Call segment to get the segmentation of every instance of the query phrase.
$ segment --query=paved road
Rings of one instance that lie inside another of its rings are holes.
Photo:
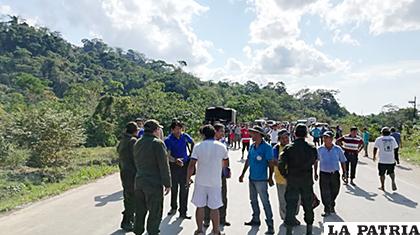
[[[118,173],[97,181],[67,192],[59,196],[42,201],[10,214],[0,217],[0,235],[74,235],[113,235],[124,234],[118,227],[121,218],[122,202],[122,194]],[[326,219],[321,217],[322,206],[318,207],[315,212],[314,234],[321,234],[323,222],[334,221],[342,221],[355,222],[362,221],[377,222],[381,221],[390,222],[398,221],[413,222],[420,222],[420,212],[418,204],[420,200],[420,168],[412,166],[404,162],[396,169],[398,192],[391,192],[389,181],[386,186],[390,192],[383,192],[378,190],[379,181],[375,164],[369,158],[361,157],[356,180],[357,186],[342,186],[337,202],[337,214]],[[239,151],[231,151],[230,153],[233,176],[228,183],[229,198],[228,219],[233,226],[224,228],[225,233],[238,235],[249,234],[263,234],[266,229],[265,225],[253,229],[243,226],[243,222],[250,219],[251,211],[248,198],[248,187],[247,182],[240,184],[237,180],[242,168]],[[169,197],[166,197],[163,221],[161,227],[162,235],[187,234],[191,235],[195,229],[194,220],[180,220],[175,217],[166,217],[169,205]],[[274,214],[275,227],[278,234],[285,234],[285,228],[281,224],[278,211],[278,204],[275,187],[271,187],[270,192],[270,199]],[[304,226],[300,226],[294,234],[303,234]],[[194,207],[190,203],[189,214],[194,215]],[[297,218],[303,222],[302,210]],[[319,196],[319,187],[317,183],[314,187]]]

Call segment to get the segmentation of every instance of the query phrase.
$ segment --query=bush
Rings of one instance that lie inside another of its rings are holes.
[[[79,146],[85,142],[84,128],[82,126],[81,118],[69,111],[60,109],[56,107],[48,105],[43,105],[43,106],[29,110],[18,117],[11,131],[18,142],[23,146],[31,150],[31,156],[28,163],[32,166],[38,167],[57,166],[65,165],[68,160],[67,157],[69,156],[68,151],[75,147]]]
[[[15,145],[8,142],[4,137],[0,136],[0,166],[2,167],[6,167],[14,169],[23,165],[26,163],[30,155],[30,151],[22,149],[20,149]]]

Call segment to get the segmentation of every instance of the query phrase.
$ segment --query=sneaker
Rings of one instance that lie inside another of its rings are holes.
[[[269,228],[268,226],[268,230],[264,233],[267,235],[271,235],[275,234],[274,228],[270,226]]]
[[[351,185],[356,186],[356,185],[352,179],[350,182]]]
[[[243,223],[245,224],[243,225],[250,226],[260,226],[261,224],[262,223],[258,221],[254,221],[252,220],[248,222]]]
[[[231,226],[231,223],[226,221],[222,222],[220,222],[220,225],[223,226]]]
[[[331,215],[331,213],[329,212],[325,212],[320,215],[323,217],[327,217]]]
[[[176,214],[177,210],[175,209],[171,209],[168,213],[167,215],[169,216],[172,215]]]
[[[192,217],[185,214],[181,214],[179,218],[184,219],[190,220]]]

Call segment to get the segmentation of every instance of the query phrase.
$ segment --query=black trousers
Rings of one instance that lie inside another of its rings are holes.
[[[220,222],[220,223],[224,223],[226,222],[226,218],[227,204],[228,203],[227,196],[227,181],[226,177],[222,177],[222,198],[223,206],[219,208]],[[210,221],[210,209],[207,207],[205,207],[205,216],[204,221],[207,223],[211,222]]]
[[[136,171],[134,170],[122,170],[120,166],[120,178],[122,183],[124,202],[123,200],[124,206],[124,213],[123,211],[124,216],[130,220],[134,220],[135,206],[135,181]]]
[[[242,142],[242,154],[244,154],[245,150],[248,152],[249,152],[250,144],[250,142]]]
[[[178,207],[178,191],[179,193],[179,202],[180,206],[179,208],[179,212],[181,215],[185,215],[187,211],[188,201],[188,196],[189,190],[186,186],[186,182],[188,163],[184,164],[184,166],[180,167],[175,164],[171,163],[170,166],[172,183],[171,192],[171,209],[177,209]]]
[[[399,148],[400,147],[396,148],[395,155],[395,160],[399,165]]]
[[[354,153],[350,154],[345,152],[345,156],[347,160],[346,163],[346,177],[349,178],[354,179],[356,175],[356,171],[358,160],[358,155]],[[349,173],[350,171],[350,175]]]
[[[163,210],[163,186],[148,186],[146,187],[142,187],[135,190],[136,200],[136,212],[134,233],[137,235],[143,234],[146,214],[148,213],[147,226],[147,231],[149,235],[156,235],[160,233],[159,227],[161,222]]]
[[[307,225],[312,225],[314,220],[314,213],[312,205],[313,199],[313,188],[312,184],[298,185],[300,184],[290,184],[288,183],[286,187],[285,197],[286,203],[286,213],[285,224],[290,226],[294,224],[295,220],[296,213],[298,205],[299,199],[300,197],[304,212],[304,220]]]
[[[335,201],[339,193],[340,185],[340,175],[338,171],[337,171],[333,173],[328,173],[320,171],[320,185],[321,199],[324,206],[324,212],[331,212],[331,210],[335,208]]]

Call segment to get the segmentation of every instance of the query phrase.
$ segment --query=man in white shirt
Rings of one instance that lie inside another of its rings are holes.
[[[221,177],[223,167],[228,167],[228,152],[226,146],[219,141],[215,140],[215,128],[211,125],[206,125],[201,128],[200,133],[204,136],[204,141],[198,144],[193,150],[188,169],[187,182],[189,182],[197,164],[195,180],[195,184],[192,202],[197,208],[196,213],[196,217],[197,229],[194,234],[204,234],[203,230],[204,213],[206,205],[210,210],[210,216],[213,226],[212,234],[220,234],[219,226],[220,222],[219,208],[223,206],[222,195],[222,181]]]
[[[398,148],[398,145],[394,137],[390,135],[391,133],[389,127],[384,127],[381,131],[382,135],[376,139],[374,146],[374,152],[373,161],[376,161],[376,156],[378,152],[379,160],[378,167],[381,185],[379,189],[385,191],[384,185],[385,179],[385,174],[389,175],[392,181],[392,191],[398,190],[395,181],[395,175],[394,171],[395,167],[395,154]]]
[[[278,128],[278,124],[273,124],[271,131],[270,129],[270,134],[271,144],[273,148],[276,144],[277,146],[278,140],[278,135],[279,131]]]

